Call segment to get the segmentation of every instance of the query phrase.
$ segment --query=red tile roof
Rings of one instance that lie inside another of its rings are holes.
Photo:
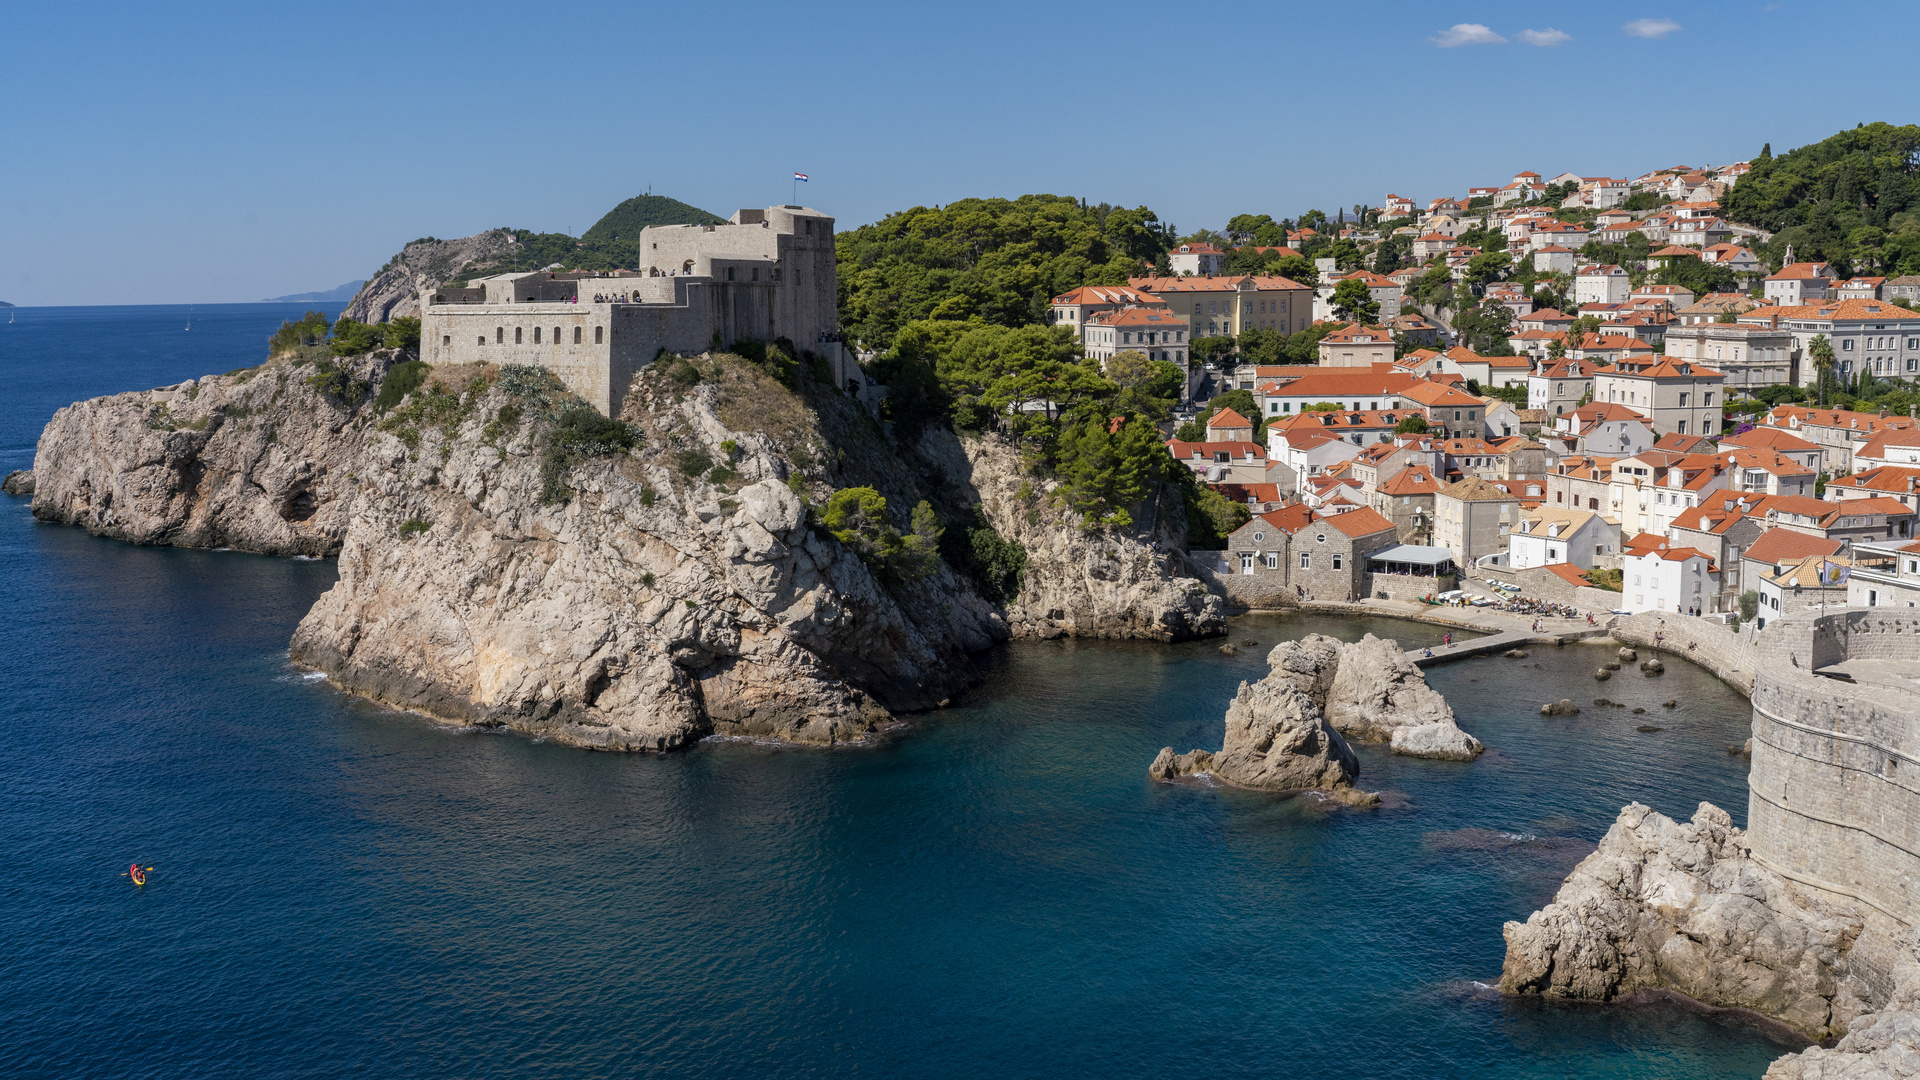
[[[1329,516],[1325,519],[1328,524],[1350,537],[1357,537],[1369,535],[1384,531],[1393,531],[1396,527],[1392,522],[1373,509],[1365,507]]]
[[[1841,540],[1823,538],[1785,528],[1772,528],[1763,533],[1743,554],[1742,558],[1764,563],[1780,563],[1794,561],[1811,556],[1826,556],[1838,552],[1842,546]]]

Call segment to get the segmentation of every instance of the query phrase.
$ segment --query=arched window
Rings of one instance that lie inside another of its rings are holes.
[[[541,343],[541,328],[536,325],[533,329],[533,342],[537,344]]]
[[[523,327],[516,327],[515,334],[515,344],[523,344]]]
[[[500,327],[496,327],[496,334],[495,343],[504,343],[504,330]]]
[[[603,339],[604,327],[596,325],[595,330],[594,343],[598,345],[603,343]]]
[[[561,327],[553,327],[551,341],[556,345],[560,344],[562,340],[562,332]]]
[[[582,328],[575,325],[573,335],[573,344],[581,344],[582,338]]]
[[[477,345],[484,346],[487,342],[485,337],[483,334],[477,336]]]

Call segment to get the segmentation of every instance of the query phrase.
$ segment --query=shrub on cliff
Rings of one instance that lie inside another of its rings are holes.
[[[432,368],[425,362],[414,360],[397,364],[387,371],[375,402],[375,411],[384,413],[396,406],[410,394],[424,383]]]
[[[279,356],[305,346],[314,346],[324,343],[328,337],[329,327],[327,316],[322,311],[309,311],[298,321],[283,321],[282,325],[269,339],[269,356]]]
[[[323,358],[316,362],[316,373],[307,378],[306,382],[322,395],[339,402],[350,408],[357,406],[364,400],[370,388],[369,384],[354,377],[348,369],[342,367],[330,358]]]
[[[1108,526],[1126,527],[1132,523],[1128,508],[1139,502],[1161,481],[1172,462],[1158,430],[1144,420],[1120,418],[1118,423],[1096,416],[1061,432],[1058,441],[1056,472],[1064,482],[1063,492],[1070,507],[1081,515],[1083,526],[1090,528]]]
[[[1251,519],[1251,511],[1243,504],[1235,502],[1213,489],[1189,480],[1184,486],[1188,547],[1195,550],[1224,550],[1227,545],[1227,536]],[[1185,472],[1191,477],[1191,471],[1183,468],[1176,472]]]
[[[983,597],[994,602],[1007,602],[1019,594],[1027,564],[1027,554],[1019,543],[1005,539],[991,527],[981,506],[974,504],[968,517],[949,523],[940,536],[940,553],[950,566],[974,582]]]
[[[864,561],[884,573],[910,580],[928,576],[939,569],[940,543],[944,530],[930,504],[924,500],[917,504],[910,518],[910,532],[903,536],[890,523],[886,499],[870,486],[836,490],[821,513],[821,522],[834,538],[854,550]]]
[[[637,433],[631,425],[605,416],[589,406],[581,404],[567,408],[548,435],[543,460],[543,501],[558,502],[563,491],[559,481],[565,471],[578,463],[595,457],[627,452],[637,444]]]

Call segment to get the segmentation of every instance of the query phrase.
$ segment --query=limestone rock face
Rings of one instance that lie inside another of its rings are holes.
[[[1406,657],[1396,642],[1367,635],[1360,641],[1343,645],[1326,697],[1325,711],[1328,721],[1346,736],[1362,741],[1387,741],[1396,754],[1472,761],[1484,749],[1479,742],[1459,729],[1452,710],[1442,695],[1427,685],[1423,672]]]
[[[338,360],[350,392],[345,397],[322,392],[309,382],[318,372],[316,365],[283,358],[255,368],[152,390],[126,393],[76,403],[56,412],[39,439],[33,474],[33,514],[40,519],[81,526],[93,533],[135,543],[207,548],[220,547],[277,555],[328,555],[339,550],[347,528],[352,480],[372,411],[369,402],[393,357],[377,355]]]
[[[7,474],[3,481],[0,481],[0,492],[10,495],[33,495],[35,488],[34,476],[32,470],[16,470]]]
[[[1226,631],[1225,603],[1185,568],[1185,509],[1170,488],[1150,499],[1135,526],[1086,532],[1068,519],[1071,513],[1047,501],[1057,484],[1030,479],[1014,447],[992,438],[959,439],[943,431],[926,437],[919,449],[952,480],[961,480],[976,492],[983,513],[999,535],[1023,545],[1029,566],[1019,594],[1006,603],[1007,620],[1013,636],[1022,638],[1095,637],[1176,641],[1222,634]]]
[[[1329,725],[1311,698],[1284,678],[1269,677],[1253,683],[1242,683],[1226,714],[1226,727],[1222,750],[1212,758],[1211,773],[1239,786],[1269,790],[1328,789],[1350,785],[1359,772],[1358,760],[1344,739]]]
[[[966,655],[1006,636],[995,612],[943,564],[923,580],[886,582],[851,549],[810,525],[801,499],[778,474],[782,461],[749,432],[730,430],[717,414],[713,389],[704,384],[651,417],[651,448],[587,460],[562,472],[559,498],[546,494],[536,427],[503,420],[503,410],[536,416],[542,407],[497,387],[462,396],[459,419],[416,430],[417,448],[382,430],[369,443],[337,583],[301,622],[292,643],[293,659],[324,671],[339,685],[381,701],[458,722],[498,726],[596,748],[665,750],[716,731],[823,745],[861,739],[897,711],[930,708],[964,688],[975,677]],[[737,453],[726,488],[672,467],[674,438],[696,444],[715,462]]]
[[[1282,643],[1269,653],[1270,675],[1254,683],[1243,682],[1226,713],[1223,746],[1217,753],[1199,749],[1176,755],[1171,747],[1161,749],[1148,774],[1158,781],[1205,772],[1236,786],[1270,791],[1337,790],[1350,788],[1360,766],[1350,746],[1325,718],[1311,691],[1316,685],[1332,682],[1332,663],[1338,655],[1339,642],[1318,634],[1299,641]]]
[[[1703,802],[1690,823],[1680,823],[1637,803],[1626,806],[1597,849],[1575,868],[1549,905],[1522,922],[1504,924],[1507,951],[1501,981],[1502,992],[1606,1002],[1640,990],[1675,990],[1708,1005],[1749,1009],[1781,1021],[1817,1040],[1839,1034],[1866,1009],[1872,991],[1849,970],[1848,954],[1865,924],[1856,912],[1824,906],[1748,857],[1743,834],[1722,810]]]
[[[368,324],[419,314],[419,293],[451,280],[459,280],[467,268],[500,260],[512,253],[516,245],[510,230],[498,229],[453,240],[424,239],[410,243],[371,279],[366,282],[344,310],[343,316]]]
[[[1342,657],[1343,643],[1327,635],[1310,634],[1303,638],[1278,644],[1270,652],[1267,659],[1273,677],[1283,678],[1306,694],[1318,705],[1324,709]]]
[[[1395,728],[1390,738],[1390,747],[1393,752],[1409,756],[1462,761],[1473,761],[1484,751],[1484,745],[1452,723],[1435,722],[1421,725]]]

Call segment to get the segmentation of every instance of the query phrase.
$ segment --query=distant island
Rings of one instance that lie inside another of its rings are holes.
[[[364,285],[364,281],[356,280],[344,284],[328,291],[291,294],[267,299],[260,302],[275,303],[321,303],[350,301]]]
[[[8,302],[0,301],[0,308],[10,308],[16,306]]]

